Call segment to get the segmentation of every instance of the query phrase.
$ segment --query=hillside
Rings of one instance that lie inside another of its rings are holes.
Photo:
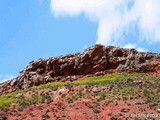
[[[0,84],[0,120],[43,120],[47,119],[54,120],[110,120],[140,119],[135,115],[142,114],[141,118],[145,120],[144,114],[147,115],[147,119],[160,119],[160,95],[160,54],[145,52],[139,52],[134,49],[129,49],[119,48],[112,46],[95,45],[80,53],[72,54],[56,57],[51,57],[47,59],[40,59],[30,62],[20,73],[20,75],[13,79]]]

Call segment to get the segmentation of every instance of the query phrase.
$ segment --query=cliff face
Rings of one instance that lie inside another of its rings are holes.
[[[59,81],[73,81],[82,77],[89,74],[92,75],[101,75],[105,74],[109,72],[120,72],[124,71],[129,72],[155,72],[160,73],[160,54],[148,53],[143,52],[139,52],[134,49],[126,49],[114,47],[112,46],[94,45],[83,52],[75,54],[71,54],[63,56],[56,57],[52,57],[48,59],[44,60],[45,59],[39,59],[35,61],[31,61],[24,69],[25,70],[20,71],[20,75],[17,77],[0,85],[0,94],[14,91],[18,89],[24,89],[46,83],[50,82]]]

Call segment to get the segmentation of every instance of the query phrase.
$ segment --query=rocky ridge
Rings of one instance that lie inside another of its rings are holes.
[[[87,75],[101,75],[106,74],[112,72],[120,72],[124,71],[129,72],[155,72],[160,73],[160,54],[151,53],[147,52],[139,52],[134,49],[128,49],[120,48],[112,46],[105,46],[98,44],[87,49],[80,53],[75,54],[71,54],[63,56],[55,57],[51,57],[47,59],[40,59],[33,61],[30,62],[24,69],[25,70],[20,71],[20,75],[15,78],[4,83],[0,84],[0,94],[8,93],[20,89],[25,89],[42,84],[49,83],[47,82],[61,81],[65,82],[69,81],[71,82],[75,80],[79,79]]]

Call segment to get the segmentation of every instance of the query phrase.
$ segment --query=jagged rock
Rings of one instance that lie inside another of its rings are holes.
[[[44,83],[52,82],[55,81],[53,77],[49,76],[45,76],[44,79]]]
[[[105,55],[106,55],[105,47],[101,45],[96,45],[87,49],[83,52],[78,55],[75,59],[75,67],[74,67],[77,73],[78,74],[82,75],[93,74],[100,71],[104,71],[107,67],[108,64],[107,59]]]
[[[19,81],[15,78],[13,79],[12,80],[10,84],[10,86],[12,86],[17,85],[15,84]]]
[[[0,114],[0,120],[7,120],[7,116],[4,114]]]
[[[37,86],[35,85],[39,85],[39,82],[41,77],[38,75],[34,75],[33,77],[32,75],[32,79],[33,85]]]
[[[147,60],[145,58],[142,54],[138,54],[136,59],[137,59],[138,62],[143,63]]]
[[[97,76],[104,75],[104,72],[102,71],[98,72],[97,72],[93,75]]]
[[[41,74],[42,74],[46,71],[45,70],[44,68],[38,68],[36,71],[36,73]]]
[[[0,93],[5,93],[14,91],[18,89],[26,89],[30,87],[35,86],[42,84],[49,83],[47,82],[62,81],[64,82],[69,81],[73,81],[83,77],[84,76],[91,76],[96,75],[96,76],[105,74],[107,70],[108,71],[112,70],[120,72],[122,71],[133,72],[137,71],[140,72],[155,72],[160,73],[160,54],[148,53],[143,52],[139,52],[134,49],[129,49],[119,48],[112,46],[108,46],[106,47],[102,45],[98,44],[87,49],[80,53],[74,54],[70,54],[63,56],[55,57],[51,57],[45,60],[44,59],[40,59],[33,61],[29,62],[29,64],[21,71],[19,76],[11,80],[0,85]]]
[[[123,52],[124,54],[123,48],[115,48],[117,47],[113,48],[109,53],[109,56],[116,57],[123,57]]]

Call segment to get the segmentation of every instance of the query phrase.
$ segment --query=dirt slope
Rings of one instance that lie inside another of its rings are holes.
[[[76,120],[135,120],[144,119],[159,120],[160,118],[160,54],[139,52],[134,49],[124,49],[111,46],[95,45],[80,53],[56,57],[52,57],[48,59],[40,59],[30,62],[20,73],[20,75],[13,79],[0,84],[0,120]]]

